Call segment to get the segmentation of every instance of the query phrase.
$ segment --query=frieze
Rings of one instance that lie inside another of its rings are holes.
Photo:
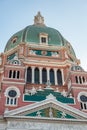
[[[38,123],[34,122],[28,122],[14,121],[9,121],[8,124],[8,130],[11,129],[15,130],[13,129],[18,129],[33,130],[87,130],[87,125],[84,125],[84,128],[83,125],[75,124],[66,124],[60,123],[62,124],[48,123],[40,123],[36,122]]]

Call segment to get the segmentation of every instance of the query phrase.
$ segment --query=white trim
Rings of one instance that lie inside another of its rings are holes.
[[[80,101],[80,96],[83,95],[87,96],[87,92],[83,91],[79,93],[77,97],[77,98],[80,103],[81,99]]]
[[[83,87],[81,86],[82,87],[76,86],[72,86],[72,88],[82,90],[87,90],[87,88],[83,88],[84,86]]]
[[[40,120],[43,120],[48,121],[46,120],[53,121],[60,121],[58,122],[62,121],[67,122],[67,121],[71,122],[71,121],[75,123],[79,122],[83,123],[81,122],[85,123],[86,122],[87,124],[87,119],[82,119],[84,120],[78,119],[68,119],[64,118],[66,119],[62,118],[64,119],[60,118],[54,118],[44,117],[40,117],[36,116],[36,117],[31,116],[33,117],[29,116],[16,116],[18,115],[14,116],[15,115],[11,116],[13,115],[8,116],[10,115],[6,115],[3,117],[9,118],[10,117],[12,121],[12,117],[14,121],[14,117],[16,119],[22,119],[20,120],[29,119],[33,119],[34,121],[34,119],[42,121]],[[75,124],[74,123],[74,125],[75,125]]]
[[[13,80],[19,80],[17,81],[21,80],[24,80],[24,77],[23,79],[19,77],[20,78],[14,78],[4,77],[4,79],[10,79],[10,81]]]
[[[25,85],[25,81],[24,83],[19,82],[21,81],[17,82],[16,79],[14,83],[13,80],[11,83],[11,79],[9,83],[9,81],[2,81],[2,83],[11,84],[16,84]],[[23,78],[23,80],[24,80],[24,79]]]
[[[15,90],[17,93],[17,97],[20,97],[20,91],[17,87],[13,86],[9,86],[11,87],[8,87],[5,91],[4,95],[7,96],[8,96],[8,92],[11,90]]]
[[[11,116],[26,112],[26,111],[33,110],[42,106],[43,108],[43,106],[49,104],[47,105],[51,104],[52,106],[55,105],[56,105],[57,110],[59,108],[64,110],[70,113],[71,113],[71,115],[75,116],[76,118],[76,116],[80,118],[78,119],[82,118],[80,119],[84,118],[82,119],[87,119],[87,113],[85,113],[77,109],[62,103],[53,99],[47,99],[45,100],[44,100],[40,102],[34,103],[30,105],[30,104],[26,106],[24,106],[20,108],[18,108],[14,110],[8,111],[7,110],[4,114],[5,118],[7,116]]]
[[[10,70],[13,68],[18,68],[25,69],[25,67],[21,65],[16,66],[18,65],[14,66],[16,65],[12,66],[14,65],[8,65],[10,64],[4,66],[10,68]]]

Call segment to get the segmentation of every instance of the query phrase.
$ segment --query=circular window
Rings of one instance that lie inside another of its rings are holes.
[[[83,95],[82,96],[81,94],[80,99],[82,102],[87,102],[87,96]]]
[[[11,40],[13,44],[17,42],[17,36],[16,36],[11,39]]]
[[[15,97],[17,94],[18,93],[14,90],[10,90],[8,93],[9,96],[11,97]]]

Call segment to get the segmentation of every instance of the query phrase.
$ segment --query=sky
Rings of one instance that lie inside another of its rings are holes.
[[[34,17],[37,13],[39,10],[44,18],[44,19],[46,26],[48,26],[56,29],[61,33],[63,37],[71,43],[78,59],[80,59],[81,63],[81,67],[82,66],[84,70],[87,70],[87,0],[0,0],[0,53],[5,51],[4,50],[5,46],[10,37],[15,33],[29,25],[32,25],[34,22]]]

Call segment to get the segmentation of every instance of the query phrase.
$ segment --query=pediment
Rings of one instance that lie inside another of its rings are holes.
[[[51,118],[62,119],[80,119],[82,120],[87,119],[87,114],[77,109],[65,104],[58,101],[57,101],[55,97],[51,95],[49,95],[47,99],[40,102],[34,103],[33,104],[24,106],[10,111],[5,111],[4,116],[5,117],[23,117],[27,118],[25,117],[30,118],[30,117],[37,118],[35,117],[40,118],[48,118],[53,119]]]

